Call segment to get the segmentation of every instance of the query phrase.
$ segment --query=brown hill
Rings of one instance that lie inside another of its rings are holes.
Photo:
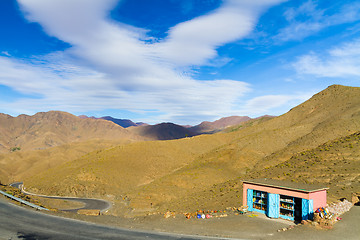
[[[20,181],[28,177],[33,176],[46,170],[76,159],[90,152],[96,151],[109,148],[116,146],[130,143],[132,141],[124,139],[114,140],[93,139],[86,141],[69,143],[54,147],[41,150],[16,151],[11,153],[0,153],[0,182],[8,184],[13,182]]]
[[[189,129],[182,126],[171,123],[160,123],[162,124],[150,125],[144,125],[136,127],[129,127],[128,130],[138,135],[149,138],[155,140],[167,140],[178,139],[192,136],[196,135],[198,135]]]
[[[334,85],[315,95],[307,101],[294,108],[284,115],[266,121],[261,119],[249,124],[244,124],[240,127],[233,127],[228,132],[200,136],[171,141],[135,143],[87,155],[79,159],[40,174],[27,180],[25,184],[35,191],[54,194],[68,194],[82,196],[98,196],[106,194],[117,196],[116,205],[112,213],[125,213],[124,206],[133,214],[137,211],[162,210],[166,209],[187,210],[204,206],[206,202],[222,207],[229,203],[228,199],[219,200],[218,196],[225,196],[221,189],[216,193],[208,191],[228,183],[235,184],[231,187],[236,193],[240,205],[240,197],[239,184],[233,181],[240,176],[246,176],[254,171],[260,171],[274,167],[290,159],[293,154],[314,148],[329,141],[356,133],[360,128],[360,88],[347,87]]]
[[[360,131],[353,134],[332,140],[318,146],[318,147],[308,150],[296,153],[285,161],[269,168],[264,169],[260,171],[254,171],[248,174],[252,177],[258,176],[263,177],[271,177],[284,180],[293,181],[295,178],[297,182],[321,184],[331,187],[328,192],[330,197],[334,198],[341,196],[351,199],[351,193],[360,190]]]
[[[25,115],[21,115],[17,117],[13,117],[5,114],[0,114],[0,152],[19,151],[45,149],[51,147],[57,146],[68,143],[86,141],[90,139],[138,139],[132,133],[113,123],[105,120],[86,119],[82,119],[66,112],[52,111],[39,113],[32,116]]]
[[[204,133],[210,133],[217,132],[221,130],[231,126],[238,125],[243,122],[245,122],[251,120],[251,118],[246,116],[231,116],[229,117],[225,117],[212,122],[206,121],[203,122],[198,125],[188,128],[191,130],[199,134]]]

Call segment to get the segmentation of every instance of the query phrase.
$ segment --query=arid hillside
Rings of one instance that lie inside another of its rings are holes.
[[[235,178],[218,184],[215,184],[204,190],[191,193],[184,199],[171,202],[167,207],[171,209],[183,211],[187,209],[195,210],[194,207],[201,209],[221,209],[228,206],[237,206],[241,204],[242,194],[242,179],[268,178],[308,184],[316,184],[328,187],[328,202],[336,201],[341,198],[351,199],[351,193],[360,191],[360,131],[353,134],[324,143],[315,148],[308,150],[296,153],[287,160],[272,167],[258,168],[249,169]],[[194,202],[199,204],[194,205]]]
[[[248,174],[249,177],[269,177],[270,175],[275,178],[306,183],[311,183],[320,184],[330,187],[328,193],[330,197],[335,198],[341,196],[350,199],[352,192],[360,191],[360,130],[359,132],[324,143],[315,148],[297,153],[290,157],[289,159],[270,168],[266,168],[260,171],[255,170]]]
[[[232,127],[221,133],[178,140],[157,142],[139,142],[117,147],[103,151],[91,153],[80,158],[44,172],[25,181],[26,185],[34,191],[46,193],[82,196],[112,196],[116,207],[112,209],[112,214],[126,214],[126,210],[132,214],[140,214],[147,211],[174,209],[182,211],[203,206],[213,193],[207,191],[227,183],[233,183],[233,191],[237,192],[236,197],[240,199],[239,183],[233,182],[240,177],[249,177],[251,173],[264,171],[275,167],[289,160],[294,155],[317,147],[330,141],[351,135],[359,131],[360,127],[360,88],[348,87],[333,85],[281,116],[270,119],[261,119],[236,127]],[[289,178],[298,180],[296,175],[290,173]],[[230,199],[225,199],[218,204],[227,204]],[[226,196],[221,188],[219,196]],[[215,197],[209,204],[215,204],[217,201]],[[309,165],[308,174],[314,171]],[[268,176],[276,176],[268,172]]]
[[[25,179],[28,177],[33,176],[46,170],[76,159],[90,152],[110,148],[115,146],[127,144],[133,141],[124,139],[114,140],[110,140],[95,139],[86,141],[69,143],[54,147],[41,150],[15,151],[10,153],[0,153],[0,183],[7,184]]]
[[[126,144],[130,142],[144,139],[111,122],[105,120],[89,119],[81,119],[66,112],[50,111],[51,112],[38,113],[32,116],[22,115],[15,117],[0,113],[0,182],[5,183],[9,183],[13,181],[20,181],[25,178],[39,173],[48,169],[80,157],[87,153],[121,144]]]
[[[67,143],[84,141],[92,139],[103,139],[107,140],[120,139],[141,139],[125,129],[109,121],[94,119],[82,119],[66,112],[52,111],[39,113],[32,116],[25,115],[21,115],[17,117],[13,117],[5,114],[0,114],[0,153],[5,153],[9,152],[33,150],[39,150],[62,145]]]

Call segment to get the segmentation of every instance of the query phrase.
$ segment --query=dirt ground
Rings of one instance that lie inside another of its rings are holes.
[[[296,225],[290,221],[279,219],[271,219],[262,214],[257,213],[242,215],[238,215],[230,214],[226,217],[221,218],[199,219],[194,218],[188,219],[181,215],[176,216],[176,218],[171,217],[166,219],[162,216],[156,215],[146,217],[132,218],[123,218],[103,215],[94,217],[92,216],[85,216],[67,213],[61,213],[62,216],[75,218],[81,220],[93,222],[100,224],[111,225],[124,228],[148,230],[160,232],[169,232],[189,235],[210,236],[226,238],[243,239],[313,239],[326,240],[345,239],[352,240],[359,239],[360,233],[360,206],[355,206],[349,211],[341,216],[343,219],[335,224],[333,229],[329,230],[321,229],[308,225]],[[284,228],[290,229],[288,230],[279,232],[277,231]]]
[[[276,233],[271,239],[275,239],[279,240],[286,239],[300,239],[333,240],[337,240],[341,239],[352,240],[360,239],[360,206],[353,206],[350,211],[345,213],[341,216],[342,220],[338,222],[334,225],[334,228],[330,230],[318,229],[311,226],[307,226],[303,225],[295,228],[291,230],[284,232]]]
[[[254,212],[243,215],[236,215],[233,213],[227,213],[228,216],[208,219],[198,219],[196,218],[186,219],[184,215],[176,215],[175,219],[174,217],[165,218],[161,215],[155,215],[143,217],[131,218],[116,217],[108,215],[92,216],[79,215],[74,213],[64,212],[52,212],[51,214],[95,223],[105,225],[109,225],[123,228],[161,232],[168,232],[188,235],[209,236],[236,239],[293,239],[291,240],[316,239],[322,240],[343,239],[351,240],[359,239],[360,233],[360,206],[353,206],[350,211],[342,215],[342,220],[337,222],[331,230],[321,229],[308,225],[296,225],[291,221],[280,219],[271,219],[262,214]],[[277,231],[284,228],[289,229],[285,231]]]

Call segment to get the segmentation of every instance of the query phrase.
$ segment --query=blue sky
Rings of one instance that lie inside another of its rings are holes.
[[[360,2],[347,0],[340,1],[316,0],[300,1],[270,0],[46,0],[0,0],[0,111],[14,116],[52,110],[66,111],[76,115],[103,116],[107,115],[150,123],[169,122],[180,124],[197,124],[204,120],[211,121],[225,116],[244,115],[255,117],[267,114],[280,115],[332,84],[338,84],[360,87]]]

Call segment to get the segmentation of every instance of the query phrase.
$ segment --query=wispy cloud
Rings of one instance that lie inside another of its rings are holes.
[[[216,57],[217,53],[216,48],[230,42],[241,39],[251,33],[256,23],[261,12],[272,5],[282,2],[284,0],[262,0],[248,1],[228,0],[225,4],[215,11],[210,14],[198,17],[189,21],[178,24],[170,29],[169,35],[166,39],[155,46],[160,56],[173,63],[179,66],[196,65],[203,65],[208,63],[207,61]]]
[[[2,51],[1,54],[7,56],[11,56],[11,54],[7,51]]]
[[[37,96],[33,98],[20,99],[12,103],[0,101],[0,109],[8,108],[15,112],[32,114],[40,109],[43,111],[57,109],[73,112],[99,111],[108,108],[142,112],[148,110],[155,110],[160,113],[166,113],[148,121],[154,123],[162,121],[177,121],[188,116],[195,115],[204,119],[214,116],[230,115],[236,107],[235,103],[246,93],[250,90],[250,86],[243,82],[230,80],[198,81],[191,79],[186,79],[187,85],[179,85],[175,88],[161,89],[129,91],[123,88],[117,87],[112,76],[108,77],[102,73],[66,65],[52,66],[40,64],[31,64],[0,56],[0,84],[5,85],[21,93]],[[60,77],[57,73],[57,69],[63,69]]]
[[[108,16],[109,11],[113,9],[117,2],[116,0],[51,0],[18,0],[21,8],[28,20],[41,24],[45,32],[71,45],[66,51],[45,56],[39,56],[35,59],[21,60],[10,57],[0,57],[0,83],[22,93],[38,94],[38,99],[19,99],[10,106],[20,112],[28,112],[42,110],[59,109],[72,112],[81,112],[108,109],[119,109],[133,111],[155,110],[164,114],[162,121],[182,119],[186,116],[200,116],[204,119],[208,116],[219,116],[230,115],[239,108],[239,101],[252,87],[248,84],[237,80],[223,79],[204,81],[196,80],[191,73],[194,66],[224,62],[224,58],[218,56],[217,48],[225,44],[244,38],[252,31],[261,13],[273,5],[283,2],[283,0],[258,0],[246,1],[228,0],[216,10],[206,15],[176,25],[170,29],[166,38],[148,41],[147,30],[138,28],[111,20]]]
[[[299,57],[297,61],[291,65],[296,69],[298,74],[309,74],[313,75],[317,77],[335,77],[342,78],[351,76],[360,77],[360,38],[355,40],[341,45],[341,46],[333,48],[329,50],[324,54],[312,52],[306,55]]]
[[[329,9],[319,8],[317,5],[317,1],[309,0],[296,8],[290,8],[284,12],[284,18],[288,21],[288,25],[284,28],[280,29],[278,34],[273,37],[274,40],[279,43],[287,41],[297,40],[301,40],[326,28],[332,26],[347,23],[354,22],[360,20],[360,3],[356,3],[346,4],[341,7],[334,12],[334,9]]]

